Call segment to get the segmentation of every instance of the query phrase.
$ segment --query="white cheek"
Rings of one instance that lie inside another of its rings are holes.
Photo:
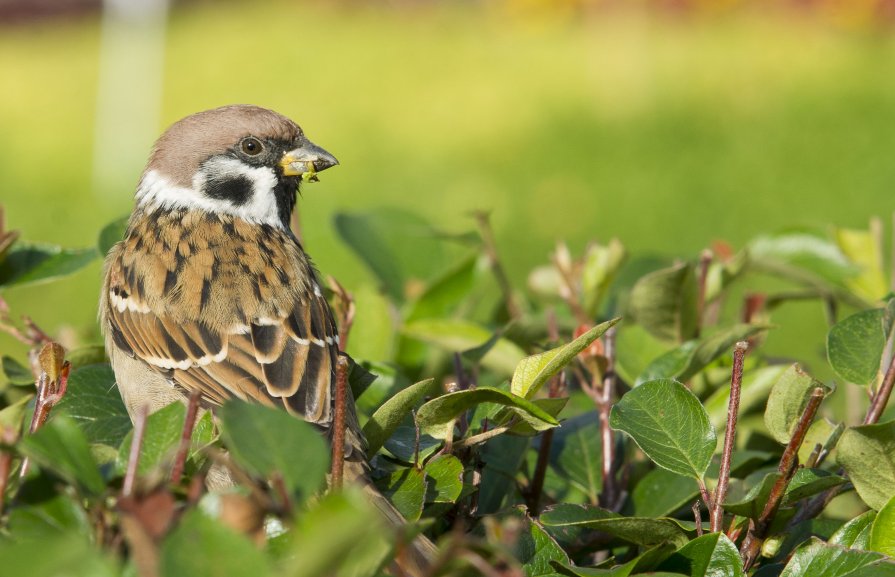
[[[232,215],[253,223],[266,224],[282,228],[283,224],[280,220],[274,190],[277,184],[277,179],[273,169],[266,167],[250,167],[235,159],[227,158],[219,158],[208,161],[194,177],[191,189],[178,186],[154,170],[146,171],[139,185],[136,196],[138,205],[172,209],[178,208],[203,210],[211,213]],[[244,176],[251,182],[253,188],[251,198],[245,203],[238,205],[227,200],[210,198],[201,193],[205,180],[212,175],[216,177],[227,176]]]

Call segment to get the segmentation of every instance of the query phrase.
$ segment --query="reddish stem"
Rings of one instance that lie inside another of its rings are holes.
[[[200,392],[197,390],[192,392],[189,401],[182,431],[181,438],[171,475],[171,482],[174,484],[179,484],[182,477],[192,440],[192,435],[197,419],[200,396]]]
[[[738,415],[740,400],[744,358],[749,345],[744,340],[735,344],[726,429],[718,482],[714,496],[714,500],[710,515],[711,531],[716,533],[722,529],[723,515],[722,505],[726,498],[730,475],[731,459],[735,441]]]
[[[347,391],[347,362],[344,357],[339,356],[337,367],[334,416],[333,424],[332,447],[331,484],[332,488],[337,489],[341,488],[343,483],[344,463],[345,423]]]
[[[707,249],[702,251],[699,261],[698,295],[696,317],[697,315],[696,330],[696,337],[698,337],[701,330],[704,318],[705,301],[707,290],[707,279],[710,266],[713,258],[713,253]]]
[[[148,416],[148,405],[143,405],[138,411],[134,424],[133,435],[129,455],[126,473],[123,484],[122,493],[124,497],[128,497],[132,495],[137,475],[141,447],[145,431],[146,423]]]
[[[605,508],[614,509],[616,504],[617,496],[616,480],[614,470],[614,442],[613,433],[609,423],[610,414],[616,381],[615,364],[615,327],[608,330],[604,336],[604,352],[607,363],[606,371],[603,376],[602,389],[599,395],[599,405],[602,459],[601,467],[602,487],[600,501]]]
[[[895,382],[895,358],[890,363],[885,375],[883,382],[873,397],[870,406],[863,422],[864,425],[877,423],[885,410],[892,392],[893,386],[893,382]]]

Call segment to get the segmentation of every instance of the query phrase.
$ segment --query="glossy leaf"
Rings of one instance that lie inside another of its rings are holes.
[[[631,497],[635,515],[641,517],[659,517],[673,514],[683,507],[694,502],[699,493],[698,486],[692,477],[680,475],[658,467],[646,474],[634,487]]]
[[[567,420],[554,432],[550,455],[550,464],[558,473],[585,493],[591,502],[596,502],[602,486],[601,468],[602,456],[599,416],[597,412],[592,411]]]
[[[838,545],[847,548],[868,550],[869,546],[871,529],[878,513],[874,510],[870,510],[850,520],[841,527],[832,535],[828,541],[830,545]]]
[[[428,491],[426,498],[426,502],[447,503],[454,503],[461,494],[463,487],[463,465],[461,461],[452,455],[440,455],[427,462],[424,469],[429,482]]]
[[[551,562],[569,563],[569,556],[544,529],[538,521],[527,519],[528,527],[520,536],[515,545],[515,555],[523,565],[523,570],[525,577],[544,577],[556,574]]]
[[[401,390],[377,409],[364,426],[363,431],[368,443],[367,456],[373,456],[382,446],[416,405],[426,396],[436,395],[440,389],[433,379],[427,379]]]
[[[668,542],[683,546],[689,539],[689,534],[694,531],[693,523],[665,517],[661,518],[626,517],[596,506],[561,504],[546,509],[540,516],[541,523],[546,527],[583,527],[603,531],[635,544],[648,546]]]
[[[812,538],[809,542],[797,549],[779,577],[844,577],[855,571],[872,565],[883,557],[878,553],[860,551],[828,545],[816,538]]]
[[[877,510],[881,509],[895,493],[895,422],[891,421],[883,424],[867,425],[848,428],[843,434],[837,447],[837,461],[844,467],[862,500],[870,507]]]
[[[529,399],[552,377],[565,367],[569,363],[582,351],[622,319],[617,318],[597,325],[567,344],[535,355],[524,358],[515,368],[511,383],[511,392],[519,396]]]
[[[116,243],[120,241],[124,238],[128,222],[130,217],[125,216],[108,223],[100,232],[97,243],[97,247],[100,255],[106,255]]]
[[[420,427],[421,431],[439,439],[446,439],[453,435],[453,420],[462,413],[482,403],[488,402],[519,409],[548,424],[557,425],[556,419],[531,402],[521,397],[493,388],[480,387],[476,389],[456,392],[443,395],[429,401],[422,406],[417,413],[417,422]]]
[[[461,352],[478,347],[492,338],[492,332],[470,321],[455,319],[421,319],[405,324],[401,332],[406,336],[432,344],[451,352]],[[484,356],[481,361],[484,366],[504,374],[511,374],[517,365],[525,356],[523,351],[512,342],[501,337],[497,342]]]
[[[671,380],[655,380],[643,384],[626,393],[613,407],[610,416],[610,423],[613,428],[624,432],[633,438],[640,448],[659,466],[679,474],[699,479],[704,475],[717,445],[716,435],[705,410],[692,392],[678,382]]]
[[[157,468],[165,468],[172,463],[180,442],[187,408],[181,403],[173,403],[148,416],[141,446],[138,467],[138,474],[146,476]],[[117,466],[119,472],[124,473],[127,467],[133,435],[133,431],[129,431],[119,447]]]
[[[831,389],[804,372],[798,364],[793,364],[788,370],[781,375],[774,385],[769,396],[765,413],[765,423],[769,431],[779,443],[784,444],[788,443],[795,428],[810,399],[813,389],[820,387],[828,394]]]
[[[885,309],[873,309],[859,312],[842,320],[832,327],[827,336],[827,357],[834,371],[845,381],[863,385],[871,384],[876,381],[884,348],[892,327],[892,319]]]
[[[131,420],[116,388],[115,377],[110,365],[106,364],[92,364],[77,368],[71,372],[66,393],[54,411],[63,411],[73,418],[86,435],[89,442],[107,445],[118,448],[131,428]]]
[[[741,577],[745,575],[738,549],[723,533],[709,533],[690,541],[667,559],[660,565],[660,569],[668,571],[676,571],[694,577]]]
[[[79,487],[88,494],[99,495],[105,490],[105,484],[101,476],[96,462],[91,454],[86,436],[72,419],[61,414],[54,417],[35,433],[24,437],[19,444],[20,450],[42,467],[55,473],[68,482]]]
[[[637,557],[621,565],[609,568],[605,567],[577,567],[554,562],[553,566],[562,574],[574,577],[627,577],[631,575],[648,573],[652,577],[659,576],[682,575],[678,573],[658,572],[652,571],[676,549],[672,544],[662,544],[649,549]]]
[[[4,260],[0,264],[0,287],[18,286],[51,280],[55,278],[70,274],[86,266],[98,258],[98,253],[95,248],[79,249],[63,249],[57,246],[41,244],[18,243],[9,252]]]
[[[306,422],[291,415],[285,411],[253,404],[231,401],[216,411],[222,425],[222,436],[234,460],[250,472],[262,478],[269,478],[275,474],[281,475],[287,490],[304,499],[316,492],[324,483],[325,475],[329,471],[330,451],[319,432]]]
[[[192,577],[245,577],[249,575],[263,577],[271,574],[269,564],[263,553],[245,537],[207,517],[198,510],[187,511],[180,521],[176,529],[166,538],[161,547],[159,563],[162,575],[188,575]]]
[[[697,290],[695,274],[692,264],[687,263],[650,273],[640,278],[631,290],[628,306],[629,313],[634,321],[655,336],[663,340],[683,342],[693,337],[696,331],[696,310]]]

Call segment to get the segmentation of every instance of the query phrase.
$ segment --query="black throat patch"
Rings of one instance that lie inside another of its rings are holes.
[[[254,192],[251,180],[247,177],[242,175],[223,176],[210,178],[204,183],[203,192],[207,197],[219,200],[225,200],[230,202],[236,206],[241,206],[247,203],[251,199]]]

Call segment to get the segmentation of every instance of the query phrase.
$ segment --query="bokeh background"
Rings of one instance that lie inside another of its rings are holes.
[[[368,272],[336,238],[332,222],[336,212],[397,208],[422,215],[448,231],[472,230],[471,211],[489,210],[510,277],[520,280],[563,238],[577,251],[590,239],[620,238],[634,253],[691,258],[716,238],[738,247],[757,234],[797,225],[865,227],[871,216],[891,214],[895,189],[895,2],[879,0],[804,0],[791,2],[543,0],[352,2],[218,1],[169,3],[153,0],[0,0],[0,197],[9,227],[20,229],[24,239],[77,247],[94,245],[102,225],[129,212],[134,188],[153,139],[170,123],[197,110],[238,102],[268,106],[296,119],[314,141],[336,154],[342,164],[305,190],[300,212],[306,244],[320,268],[356,291],[371,283]],[[5,295],[15,313],[29,313],[42,326],[83,342],[99,341],[94,314],[101,273],[98,262],[65,282],[12,290]],[[801,311],[823,328],[819,304]],[[12,340],[2,337],[0,349],[22,352]]]

